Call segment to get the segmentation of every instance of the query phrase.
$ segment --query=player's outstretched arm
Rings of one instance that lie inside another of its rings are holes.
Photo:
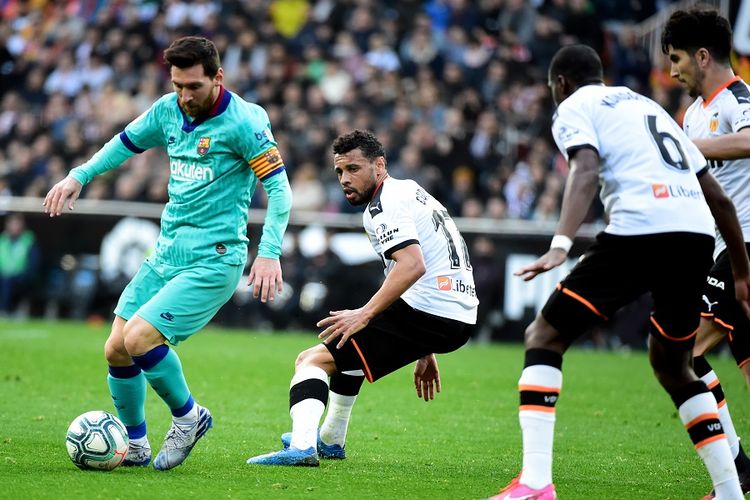
[[[720,233],[726,242],[735,282],[735,291],[736,297],[746,314],[750,318],[750,265],[743,236],[734,205],[717,181],[706,169],[702,173],[699,178],[700,185]]]
[[[750,128],[745,128],[737,132],[709,138],[695,139],[693,141],[705,158],[713,160],[730,160],[750,157]]]
[[[343,347],[349,337],[364,328],[372,318],[384,310],[394,302],[420,278],[426,271],[424,260],[419,244],[414,243],[398,250],[391,255],[391,259],[395,261],[395,266],[388,274],[381,287],[363,307],[353,310],[331,311],[329,316],[319,321],[316,326],[326,328],[318,335],[327,345],[340,337],[337,348]]]
[[[556,231],[556,236],[561,236],[571,242],[586,215],[597,192],[599,169],[599,155],[594,149],[584,148],[571,153],[570,158],[570,170],[565,187],[560,219]],[[520,276],[524,281],[528,281],[540,274],[546,272],[560,265],[566,260],[569,247],[565,248],[555,246],[555,238],[553,244],[547,252],[534,262],[515,271],[514,276]]]
[[[76,201],[80,195],[83,185],[73,178],[69,176],[54,185],[47,194],[43,202],[44,212],[50,215],[50,217],[60,216],[62,213],[66,204],[69,210],[73,210],[75,206]]]
[[[414,380],[417,396],[427,402],[434,399],[435,393],[441,393],[441,383],[438,365],[435,354],[431,354],[422,358],[417,361],[414,370]]]

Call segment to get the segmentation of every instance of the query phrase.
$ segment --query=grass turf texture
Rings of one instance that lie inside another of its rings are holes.
[[[419,498],[460,499],[488,497],[508,482],[520,469],[521,441],[517,418],[517,382],[522,364],[522,347],[517,345],[467,346],[454,354],[439,356],[444,391],[430,404],[417,399],[408,367],[370,386],[366,383],[353,414],[345,461],[323,461],[318,469],[246,466],[247,457],[281,448],[278,435],[291,428],[288,413],[288,386],[296,353],[318,341],[313,334],[269,334],[208,329],[178,347],[193,395],[213,412],[215,426],[199,444],[185,464],[169,472],[121,467],[111,472],[79,471],[68,459],[63,441],[67,425],[77,415],[91,409],[113,410],[106,384],[106,368],[102,353],[108,328],[75,323],[0,322],[0,498],[260,498]],[[622,354],[573,350],[565,357],[563,393],[558,407],[554,475],[561,499],[698,499],[712,487],[668,396],[657,386],[644,353]],[[721,378],[740,434],[750,435],[750,397],[732,361],[713,357],[711,361]],[[156,454],[169,424],[169,413],[150,388],[146,400],[150,440]]]

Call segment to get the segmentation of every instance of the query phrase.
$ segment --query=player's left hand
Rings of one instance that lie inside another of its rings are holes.
[[[330,315],[317,323],[317,327],[327,327],[319,335],[319,339],[324,339],[325,344],[329,344],[340,336],[341,338],[336,347],[340,349],[352,335],[361,330],[370,322],[363,308],[352,310],[330,311]]]
[[[431,354],[422,358],[417,361],[414,370],[414,380],[417,396],[427,402],[434,399],[435,391],[440,394],[441,390],[441,385],[438,364],[434,354]]]
[[[279,259],[256,257],[251,267],[248,279],[248,286],[253,286],[253,297],[256,298],[260,297],[263,303],[274,300],[276,293],[281,293],[283,290],[283,280]]]
[[[546,272],[562,264],[567,258],[567,252],[559,248],[550,248],[547,252],[534,262],[515,271],[514,276],[520,276],[525,281],[529,281],[539,274]]]

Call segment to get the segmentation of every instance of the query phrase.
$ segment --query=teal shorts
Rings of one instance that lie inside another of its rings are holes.
[[[127,321],[136,315],[150,323],[173,345],[179,343],[204,327],[232,296],[242,275],[243,265],[213,264],[203,264],[199,266],[177,267],[162,263],[147,260],[124,290],[113,313]]]

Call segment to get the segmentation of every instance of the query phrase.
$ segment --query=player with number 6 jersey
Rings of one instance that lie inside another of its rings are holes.
[[[595,50],[582,44],[562,47],[551,60],[548,84],[558,109],[552,128],[555,141],[571,167],[566,183],[560,219],[548,253],[515,273],[527,281],[565,262],[574,237],[599,189],[609,222],[579,262],[561,282],[525,332],[525,364],[519,380],[519,417],[523,438],[523,461],[520,474],[493,499],[504,500],[527,498],[554,500],[557,496],[552,479],[552,456],[556,409],[562,387],[562,355],[577,338],[597,324],[607,321],[617,310],[648,292],[654,301],[650,317],[649,358],[656,377],[671,398],[697,452],[709,472],[718,498],[738,500],[743,497],[714,396],[691,368],[692,350],[699,321],[702,285],[712,262],[714,220],[728,244],[732,268],[737,278],[737,297],[747,305],[750,288],[750,268],[737,216],[731,201],[708,171],[705,158],[668,114],[655,102],[627,88],[604,86],[602,64]]]
[[[381,287],[364,306],[354,310],[331,311],[330,316],[317,323],[323,330],[319,337],[325,342],[299,353],[289,391],[289,403],[293,432],[282,435],[283,450],[249,458],[248,464],[271,465],[318,466],[320,458],[345,459],[345,440],[352,408],[365,378],[373,382],[415,361],[414,380],[417,396],[429,401],[442,389],[435,353],[452,352],[466,343],[476,320],[478,302],[467,247],[454,222],[444,207],[414,181],[389,178],[386,168],[385,150],[379,140],[370,132],[355,130],[336,139],[333,145],[334,169],[347,200],[353,205],[365,205],[364,226],[374,249],[382,258],[386,277]],[[327,404],[328,408],[323,425],[317,428]]]

